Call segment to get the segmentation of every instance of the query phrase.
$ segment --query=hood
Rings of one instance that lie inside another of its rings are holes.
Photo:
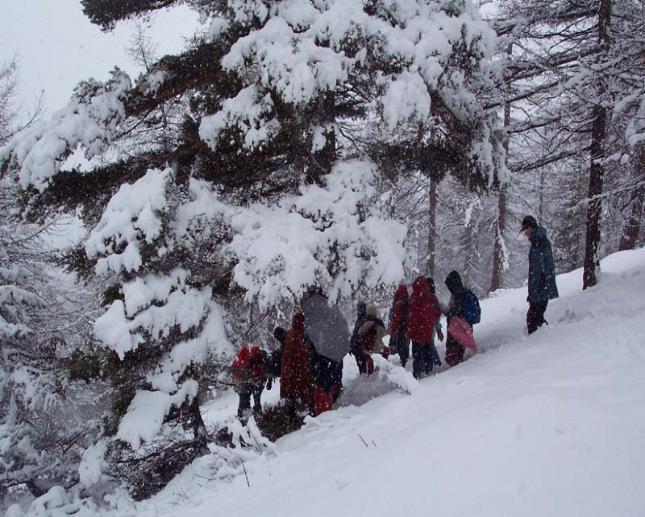
[[[407,298],[408,298],[408,290],[406,285],[402,283],[398,287],[395,293],[395,301],[401,301]]]
[[[453,292],[463,290],[463,283],[461,277],[457,271],[451,271],[446,278],[445,283],[450,292]]]
[[[366,314],[368,317],[379,318],[378,309],[376,305],[372,303],[371,303],[367,305],[366,310]]]
[[[304,332],[304,314],[301,312],[296,312],[293,317],[292,324],[293,329],[298,330],[296,331]]]
[[[414,281],[412,285],[412,288],[413,292],[421,292],[425,290],[428,290],[428,286],[427,281],[425,277],[419,276]]]
[[[274,330],[273,334],[274,338],[280,342],[281,344],[284,340],[286,335],[287,330],[280,326],[277,326]]]
[[[247,345],[243,345],[241,349],[239,351],[237,357],[238,360],[242,362],[247,362],[250,357],[251,354]]]

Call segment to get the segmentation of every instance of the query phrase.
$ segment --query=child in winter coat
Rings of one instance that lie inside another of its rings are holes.
[[[253,411],[256,415],[262,413],[261,395],[266,383],[267,389],[271,389],[272,381],[271,365],[268,354],[256,346],[250,348],[246,345],[244,345],[231,365],[235,389],[239,396],[238,417],[243,418],[251,407],[250,400],[253,395]]]
[[[371,303],[366,306],[366,317],[364,322],[359,328],[357,332],[359,349],[357,351],[356,358],[360,374],[372,375],[374,369],[374,365],[371,356],[372,353],[379,353],[386,358],[389,356],[389,348],[383,344],[382,339],[387,333],[383,322],[379,317],[377,308],[375,304]]]
[[[412,342],[413,368],[413,374],[415,378],[420,378],[422,374],[428,374],[432,371],[436,349],[434,345],[434,332],[441,327],[437,327],[441,314],[438,301],[425,277],[420,276],[413,282],[409,313],[408,335]]]
[[[451,319],[456,316],[463,317],[464,293],[465,289],[461,278],[457,271],[451,271],[446,278],[445,283],[451,295],[449,305],[443,311],[447,318],[447,323],[449,327]],[[448,365],[454,366],[460,363],[463,359],[465,351],[464,345],[460,343],[448,332],[446,344],[446,349],[445,360]]]

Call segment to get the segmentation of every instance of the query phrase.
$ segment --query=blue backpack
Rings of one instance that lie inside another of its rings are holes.
[[[481,311],[478,299],[476,295],[469,289],[466,288],[464,291],[463,306],[463,317],[471,326],[480,322],[481,315]]]

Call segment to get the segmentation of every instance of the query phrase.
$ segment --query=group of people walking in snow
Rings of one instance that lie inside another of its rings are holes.
[[[280,376],[280,398],[295,411],[306,411],[317,415],[332,408],[342,389],[343,360],[347,353],[353,355],[361,375],[370,376],[375,370],[373,355],[378,353],[387,359],[390,354],[398,354],[403,368],[407,363],[412,349],[412,374],[418,379],[431,373],[434,366],[441,366],[442,362],[435,345],[435,336],[444,341],[441,316],[445,315],[447,323],[445,361],[451,367],[463,361],[466,348],[477,349],[471,328],[480,321],[481,312],[478,299],[471,289],[466,288],[458,271],[452,271],[446,277],[445,284],[450,294],[448,305],[441,304],[436,296],[434,279],[420,275],[412,282],[411,293],[403,282],[396,289],[389,314],[388,327],[382,320],[374,303],[357,302],[357,317],[352,334],[338,305],[330,304],[320,289],[311,289],[295,312],[289,329],[275,327],[274,336],[281,346],[270,355],[258,347],[243,346],[232,365],[233,376],[239,396],[238,416],[242,417],[251,407],[250,401],[253,396],[253,412],[262,412],[261,393],[266,385],[270,390],[273,377]],[[545,231],[531,215],[522,220],[522,232],[530,239],[527,325],[529,334],[545,323],[544,314],[549,300],[558,297],[552,249]],[[387,346],[382,340],[389,335]]]

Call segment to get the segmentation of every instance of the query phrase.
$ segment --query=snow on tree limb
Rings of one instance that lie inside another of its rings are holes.
[[[67,106],[54,114],[48,122],[41,122],[26,130],[0,149],[0,165],[9,162],[19,169],[20,185],[24,188],[32,186],[42,192],[46,189],[52,177],[58,173],[64,160],[79,144],[83,148],[87,159],[96,156],[105,150],[119,123],[124,119],[126,114],[124,100],[131,83],[129,76],[117,68],[111,72],[112,78],[103,84],[91,80],[78,85],[72,98]]]
[[[337,163],[327,177],[325,188],[314,185],[302,187],[300,195],[283,197],[276,205],[268,206],[259,204],[236,210],[229,220],[235,234],[228,249],[237,262],[234,268],[234,281],[245,289],[247,300],[256,300],[262,308],[279,303],[283,299],[298,300],[309,286],[320,285],[332,300],[350,296],[363,285],[367,289],[394,285],[403,277],[406,258],[405,241],[407,230],[403,224],[381,218],[375,189],[376,171],[369,161],[352,160]],[[298,239],[299,246],[293,247],[294,239]]]

